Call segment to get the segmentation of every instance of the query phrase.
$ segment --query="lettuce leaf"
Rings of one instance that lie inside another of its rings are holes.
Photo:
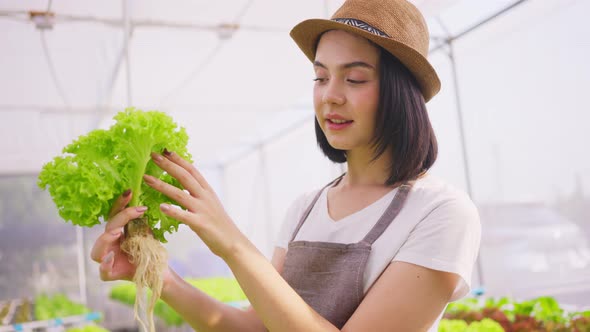
[[[187,150],[188,136],[184,128],[180,127],[165,113],[156,111],[145,112],[131,107],[114,116],[115,123],[107,130],[98,129],[79,137],[63,149],[63,155],[57,156],[51,161],[44,165],[38,179],[38,186],[49,191],[61,217],[67,222],[84,227],[91,227],[105,221],[112,205],[117,197],[127,189],[132,189],[133,196],[129,206],[147,206],[146,217],[156,239],[166,243],[164,233],[171,233],[178,230],[179,222],[162,214],[159,208],[160,203],[179,204],[145,184],[142,178],[145,173],[182,189],[181,184],[154,164],[150,156],[151,151],[159,153],[165,148],[192,162],[191,157]]]

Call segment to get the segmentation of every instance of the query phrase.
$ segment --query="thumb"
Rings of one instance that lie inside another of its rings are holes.
[[[100,275],[101,280],[105,281],[112,280],[111,276],[114,264],[114,251],[110,251],[108,254],[103,257],[99,267]]]

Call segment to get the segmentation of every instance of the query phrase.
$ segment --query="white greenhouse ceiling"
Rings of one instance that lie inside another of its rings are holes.
[[[166,111],[189,130],[191,150],[199,163],[222,163],[230,159],[232,151],[248,149],[270,137],[311,119],[311,81],[313,73],[310,65],[288,35],[290,28],[303,19],[328,16],[343,2],[310,0],[284,1],[268,0],[178,1],[78,1],[72,0],[38,1],[3,0],[0,5],[0,123],[2,164],[0,174],[34,173],[72,139],[94,128],[107,126],[112,115],[130,105],[141,109]],[[427,16],[432,36],[431,47],[435,47],[450,36],[457,36],[502,12],[519,6],[526,1],[490,0],[413,0]],[[46,11],[52,15],[47,22]]]

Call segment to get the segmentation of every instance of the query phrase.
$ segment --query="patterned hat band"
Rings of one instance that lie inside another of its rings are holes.
[[[428,101],[439,92],[441,85],[440,80],[434,68],[427,59],[429,47],[429,33],[425,19],[413,2],[420,2],[409,0],[345,0],[340,7],[332,14],[331,19],[308,19],[299,23],[291,30],[290,35],[312,64],[315,60],[318,43],[323,33],[332,30],[339,29],[354,33],[374,43],[398,59],[415,77],[420,87],[425,101]]]
[[[349,18],[335,18],[331,20],[333,21],[349,25],[354,27],[359,28],[375,35],[382,37],[391,38],[387,34],[363,21],[357,19]]]

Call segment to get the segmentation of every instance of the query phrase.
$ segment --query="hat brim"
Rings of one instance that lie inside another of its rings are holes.
[[[313,62],[315,58],[316,49],[319,37],[326,31],[337,29],[342,30],[358,35],[367,39],[382,47],[393,55],[403,63],[414,76],[419,85],[426,102],[440,91],[441,83],[435,70],[425,57],[417,51],[401,42],[392,38],[382,37],[359,28],[335,21],[324,19],[308,19],[298,24],[291,30],[290,35],[309,60]]]

